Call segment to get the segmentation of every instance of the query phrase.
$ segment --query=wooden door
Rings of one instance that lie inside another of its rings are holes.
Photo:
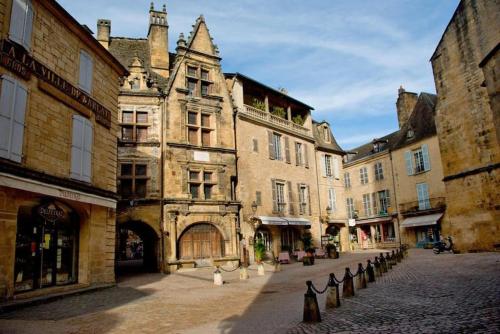
[[[197,224],[188,229],[181,237],[179,242],[180,248],[180,253],[179,255],[180,259],[196,259],[219,258],[223,256],[223,248],[222,237],[218,230],[213,225],[207,224]]]

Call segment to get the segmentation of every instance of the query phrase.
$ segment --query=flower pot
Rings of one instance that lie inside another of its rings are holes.
[[[303,257],[303,265],[306,266],[314,265],[314,256],[309,256],[307,255]]]
[[[258,263],[257,266],[257,272],[258,276],[264,276],[265,274],[264,265],[262,263]]]

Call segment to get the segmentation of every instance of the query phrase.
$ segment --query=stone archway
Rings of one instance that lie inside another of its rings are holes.
[[[117,252],[115,257],[116,261],[116,271],[117,275],[149,272],[159,272],[158,252],[159,238],[154,229],[145,222],[130,220],[117,225]]]

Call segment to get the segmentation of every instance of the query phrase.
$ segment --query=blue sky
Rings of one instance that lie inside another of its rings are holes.
[[[314,107],[313,116],[316,120],[326,120],[331,124],[335,137],[344,149],[352,148],[398,129],[395,105],[398,87],[402,84],[407,91],[435,93],[432,70],[429,60],[459,0],[386,0],[380,1],[318,0],[169,0],[155,2],[156,9],[167,3],[169,30],[169,47],[172,52],[180,32],[188,35],[197,17],[203,13],[212,36],[221,51],[223,71],[228,72],[240,72],[275,88],[285,87],[290,95]],[[58,0],[81,24],[86,24],[95,32],[97,18],[112,19],[112,36],[145,37],[147,33],[149,0]]]

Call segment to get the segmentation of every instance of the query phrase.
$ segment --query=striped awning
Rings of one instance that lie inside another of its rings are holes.
[[[426,215],[407,218],[405,219],[401,225],[403,227],[409,228],[413,227],[424,226],[436,225],[438,221],[443,215],[443,213],[438,213],[436,214]]]
[[[390,216],[386,216],[388,217],[379,217],[375,218],[365,219],[360,220],[356,219],[356,225],[368,224],[373,223],[379,223],[390,222],[392,221],[392,217]]]

